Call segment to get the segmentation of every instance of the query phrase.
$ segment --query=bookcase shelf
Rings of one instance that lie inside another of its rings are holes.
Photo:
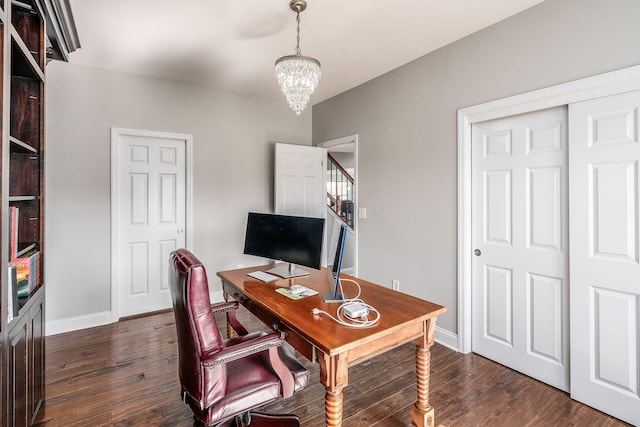
[[[38,153],[38,149],[27,144],[12,136],[10,136],[9,139],[12,145],[11,148],[11,152],[37,153]]]
[[[12,28],[10,32],[12,52],[11,53],[13,70],[12,71],[12,75],[39,79],[40,81],[44,81],[44,73],[42,67],[38,62],[16,30]],[[39,57],[38,60],[42,60]]]
[[[37,197],[35,196],[10,196],[9,198],[9,202],[17,202],[32,201],[37,199]]]
[[[30,196],[37,197],[40,193],[40,155],[35,153],[10,152],[10,167],[12,171],[12,175],[10,179],[9,193],[11,202],[13,197]],[[13,201],[19,201],[14,199]]]
[[[43,76],[45,51],[40,47],[44,45],[44,13],[39,3],[31,0],[24,0],[20,1],[12,0],[11,5],[11,17],[12,29],[16,33],[12,32],[12,36],[16,41],[26,57],[32,57],[35,63],[33,67],[40,70]]]
[[[10,133],[10,136],[33,148],[37,152],[41,151],[40,140],[41,105],[42,83],[40,80],[18,76],[12,76],[11,81]]]

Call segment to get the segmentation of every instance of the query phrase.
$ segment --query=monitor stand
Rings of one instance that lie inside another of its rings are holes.
[[[345,302],[345,298],[343,294],[331,292],[332,293],[324,293],[323,296],[323,301],[326,302],[331,303],[338,302],[340,303]]]
[[[290,263],[286,265],[275,267],[267,271],[267,273],[274,274],[283,278],[292,278],[296,277],[307,276],[311,274],[304,269],[296,268],[296,264]]]

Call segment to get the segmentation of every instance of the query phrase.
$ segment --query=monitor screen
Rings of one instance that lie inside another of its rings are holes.
[[[290,273],[275,271],[273,273],[286,277],[292,277],[309,274],[303,270],[294,272],[296,264],[316,269],[321,269],[322,248],[325,218],[307,217],[259,213],[248,213],[244,250],[245,254],[257,256],[290,263]]]

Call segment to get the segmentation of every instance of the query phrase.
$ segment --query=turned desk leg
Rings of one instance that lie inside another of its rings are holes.
[[[326,425],[328,426],[335,427],[342,426],[343,397],[342,389],[331,392],[327,388],[325,396],[325,407]]]
[[[326,427],[338,427],[342,426],[343,404],[343,389],[348,383],[348,363],[345,357],[340,355],[332,357],[319,353],[318,360],[320,368],[320,379],[326,390],[325,397],[325,405]]]
[[[425,334],[420,340],[416,342],[416,365],[417,387],[417,400],[412,409],[412,425],[419,427],[433,427],[435,424],[434,415],[434,411],[429,402],[430,376],[430,347],[433,345],[435,337],[435,319],[430,319],[425,322]]]

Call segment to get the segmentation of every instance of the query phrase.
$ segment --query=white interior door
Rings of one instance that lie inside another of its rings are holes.
[[[474,255],[472,265],[472,348],[475,352],[563,390],[569,389],[568,282],[568,254],[566,154],[566,107],[560,107],[474,124],[472,130],[472,222]]]
[[[115,231],[115,265],[117,317],[128,316],[172,307],[167,277],[170,252],[186,245],[186,164],[187,143],[191,137],[169,134],[114,129],[112,136],[116,166],[114,173]]]
[[[571,248],[571,397],[634,425],[640,425],[640,250],[639,173],[640,151],[639,131],[640,117],[640,91],[591,100],[570,105],[569,110],[571,154],[570,158]]]
[[[280,214],[326,218],[326,189],[324,167],[324,163],[326,156],[326,149],[317,147],[288,144],[277,143],[275,149],[275,178],[274,183],[275,213]]]

